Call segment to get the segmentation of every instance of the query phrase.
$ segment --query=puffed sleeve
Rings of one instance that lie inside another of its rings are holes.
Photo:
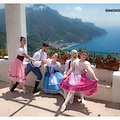
[[[69,69],[68,67],[69,61],[68,59],[65,64],[65,69],[64,74],[68,74],[67,73]]]
[[[18,51],[18,55],[23,55],[25,53],[25,49],[23,48],[19,48]]]
[[[90,67],[90,62],[86,61],[84,63],[84,69],[86,69],[89,65]]]
[[[61,67],[61,63],[59,62],[57,62],[57,67],[60,68]]]

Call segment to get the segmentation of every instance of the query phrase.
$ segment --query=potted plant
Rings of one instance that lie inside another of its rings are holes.
[[[58,61],[62,64],[65,64],[66,60],[70,59],[71,58],[71,54],[68,53],[64,50],[59,50],[58,55],[59,53],[59,57],[57,61]]]
[[[7,53],[7,49],[5,47],[4,50],[2,46],[0,49],[0,59],[3,59],[5,55],[6,57],[8,54]]]
[[[100,68],[112,70],[117,71],[119,70],[119,66],[120,62],[119,60],[120,60],[117,55],[119,53],[113,53],[115,52],[111,53],[108,53],[107,56],[103,55],[102,53],[95,56],[95,58],[96,68]]]
[[[93,52],[89,53],[89,54],[86,59],[88,61],[92,64],[90,65],[94,64],[95,61],[94,56],[94,52]]]
[[[57,61],[58,61],[62,64],[65,64],[66,60],[71,58],[71,54],[68,53],[64,50],[62,50],[54,48],[50,48],[48,53],[47,54],[47,58],[52,58],[52,55],[56,53],[60,54],[59,55],[59,57]]]

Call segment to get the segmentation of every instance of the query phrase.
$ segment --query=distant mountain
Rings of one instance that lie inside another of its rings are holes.
[[[28,47],[34,49],[40,48],[39,47],[37,43],[44,42],[46,42],[44,41],[54,44],[74,43],[81,43],[86,42],[90,40],[95,37],[101,36],[107,33],[105,30],[97,27],[92,23],[86,22],[82,22],[81,19],[73,19],[66,17],[63,16],[58,13],[58,11],[51,9],[45,5],[41,4],[35,4],[30,7],[26,7],[26,21],[27,27],[28,43]],[[5,23],[2,22],[4,22],[3,19],[0,23],[0,31],[5,31]],[[2,12],[0,9],[0,20],[2,15],[2,19],[6,18],[3,16],[4,10]],[[33,48],[33,46],[35,47],[37,48]]]
[[[5,48],[6,46],[6,33],[1,31],[0,32],[0,48]]]
[[[106,32],[104,29],[102,29],[97,27],[92,23],[85,22],[87,23],[82,22],[80,19],[73,19],[66,17],[65,17],[61,15],[55,10],[53,10],[46,6],[41,4],[35,4],[35,5],[29,8],[26,8],[26,12],[27,28],[28,35],[35,36],[33,37],[37,39],[40,41],[47,41],[53,42],[57,41],[57,43],[65,42],[70,43],[68,42],[73,42],[73,41],[78,43],[85,42],[90,40],[94,37],[100,36],[107,33]]]
[[[5,20],[5,9],[0,9],[0,31],[1,31],[5,32],[6,31]]]

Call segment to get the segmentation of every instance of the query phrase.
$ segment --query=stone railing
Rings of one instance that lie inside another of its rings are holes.
[[[88,97],[91,98],[101,100],[109,101],[111,102],[120,103],[120,93],[119,95],[120,87],[120,71],[114,71],[103,69],[98,69],[93,66],[92,67],[92,68],[94,71],[96,75],[99,79],[98,85],[99,91],[92,96]],[[9,82],[8,75],[7,77],[8,71],[10,67],[11,62],[8,60],[2,60],[1,58],[0,63],[0,80],[4,81]],[[35,81],[37,77],[31,72],[30,72],[26,78],[27,78],[26,85],[26,86],[30,86],[33,87],[35,83]],[[44,66],[40,68],[41,71],[44,78],[44,74],[45,68]],[[42,88],[42,85],[43,79],[42,79],[40,84],[39,87]],[[87,75],[90,78],[92,78],[90,74],[88,72]],[[24,62],[24,68],[27,63],[28,62]],[[62,66],[64,70],[64,65],[62,65]],[[76,95],[78,95],[77,93]]]

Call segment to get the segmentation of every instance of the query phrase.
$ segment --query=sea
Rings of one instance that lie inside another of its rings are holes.
[[[69,49],[70,51],[74,49],[79,49],[79,48],[83,49],[83,48],[88,50],[89,51],[99,52],[112,53],[114,52],[120,54],[120,27],[108,27],[110,28],[105,28],[105,29],[107,32],[107,34],[99,37],[94,38],[88,42],[74,45],[64,49],[64,50],[68,51]]]

